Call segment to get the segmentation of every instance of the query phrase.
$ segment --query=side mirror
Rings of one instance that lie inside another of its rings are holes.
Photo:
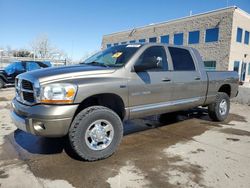
[[[148,70],[153,69],[161,68],[162,66],[162,57],[150,57],[143,59],[143,60],[141,64],[135,64],[132,70],[132,71],[137,72],[144,72]]]

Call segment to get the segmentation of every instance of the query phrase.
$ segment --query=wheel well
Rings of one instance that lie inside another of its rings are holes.
[[[218,92],[222,92],[226,93],[230,98],[231,94],[231,89],[230,85],[226,84],[224,85],[222,85],[219,90]]]
[[[79,112],[88,107],[98,105],[106,107],[112,110],[117,113],[122,120],[124,120],[123,119],[125,115],[125,107],[123,101],[120,96],[116,95],[117,94],[106,93],[104,94],[99,94],[91,96],[83,100],[80,104],[78,108],[75,113],[76,116]]]
[[[1,75],[0,74],[0,79],[4,80],[2,81],[5,82],[5,80],[3,76]]]

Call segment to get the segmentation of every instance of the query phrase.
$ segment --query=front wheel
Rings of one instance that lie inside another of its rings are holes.
[[[219,91],[216,97],[216,101],[208,106],[208,113],[210,118],[215,121],[224,121],[227,117],[229,113],[230,107],[230,101],[229,97],[226,93],[220,92]]]
[[[89,161],[93,161],[106,158],[110,156],[114,153],[121,141],[123,134],[123,125],[121,120],[119,116],[114,112],[108,108],[100,106],[93,106],[85,109],[80,112],[75,118],[71,125],[69,132],[69,140],[72,147],[75,152],[83,159]]]

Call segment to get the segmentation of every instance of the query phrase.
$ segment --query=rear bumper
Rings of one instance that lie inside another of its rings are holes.
[[[32,134],[41,136],[50,137],[61,137],[67,134],[71,123],[78,105],[43,105],[27,106],[20,103],[15,99],[13,99],[12,104],[13,109],[11,113],[11,117],[13,122],[16,126],[18,128],[26,132],[32,133]]]

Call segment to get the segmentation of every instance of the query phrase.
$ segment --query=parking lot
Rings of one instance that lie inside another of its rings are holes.
[[[114,155],[107,159],[95,162],[88,162],[80,161],[73,153],[68,146],[67,139],[63,138],[56,139],[37,137],[16,129],[11,121],[9,113],[11,108],[10,102],[14,95],[14,88],[6,88],[0,91],[0,187],[121,187],[234,187],[250,187],[250,106],[232,103],[230,115],[225,123],[220,123],[212,122],[204,109],[191,110],[186,112],[181,112],[178,116],[167,118],[163,120],[158,117],[151,117],[125,122],[124,127],[125,131],[123,140],[118,150]]]

